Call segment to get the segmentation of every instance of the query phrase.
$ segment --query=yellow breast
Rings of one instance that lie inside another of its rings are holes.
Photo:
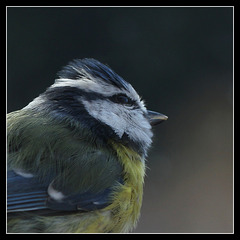
[[[134,151],[120,144],[112,144],[113,148],[114,148],[123,167],[124,177],[124,185],[120,185],[113,198],[114,199],[112,204],[108,206],[105,210],[110,210],[112,213],[112,221],[116,221],[115,227],[111,230],[114,232],[128,232],[134,228],[140,215],[140,211],[142,203],[143,191],[143,187],[145,171],[145,166],[144,159]]]
[[[101,210],[91,212],[84,216],[85,215],[80,216],[81,220],[79,222],[78,228],[74,232],[116,232],[114,233],[123,232],[129,232],[135,227],[140,215],[140,211],[142,203],[143,191],[143,185],[144,181],[145,169],[144,159],[134,151],[120,144],[112,143],[110,143],[117,153],[119,160],[123,167],[123,172],[124,184],[119,184],[113,192],[112,200],[112,204]]]

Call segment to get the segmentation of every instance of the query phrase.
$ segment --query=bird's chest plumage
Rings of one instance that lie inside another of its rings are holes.
[[[142,203],[143,191],[143,186],[145,171],[145,165],[143,159],[135,152],[131,150],[120,144],[110,143],[117,153],[118,158],[123,168],[123,175],[124,183],[118,185],[113,193],[112,199],[112,203],[105,208],[88,214],[86,221],[85,221],[85,215],[79,216],[78,221],[79,222],[78,229],[74,232],[129,232],[136,226],[138,219],[140,215],[140,211]]]
[[[116,222],[115,228],[112,230],[115,232],[127,232],[131,230],[136,224],[139,217],[142,203],[143,190],[143,186],[145,171],[145,164],[143,159],[135,152],[129,149],[122,145],[118,144],[111,144],[117,153],[119,160],[123,167],[123,172],[124,184],[119,186],[113,197],[113,203],[104,210],[110,210],[112,215],[112,221]]]

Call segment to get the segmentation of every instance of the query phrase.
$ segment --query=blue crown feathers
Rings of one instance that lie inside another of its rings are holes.
[[[110,84],[112,84],[118,87],[119,88],[123,88],[127,90],[129,83],[128,83],[111,69],[110,68],[109,66],[105,65],[94,59],[90,58],[87,58],[83,59],[76,59],[72,61],[59,72],[58,75],[61,78],[75,79],[78,80],[82,78],[82,77],[86,77],[86,73],[92,77],[95,78],[99,78],[104,81]]]

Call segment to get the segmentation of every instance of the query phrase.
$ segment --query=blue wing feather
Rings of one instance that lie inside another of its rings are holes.
[[[7,199],[7,209],[9,214],[13,213],[33,211],[37,214],[37,211],[47,210],[45,212],[46,214],[67,211],[90,211],[103,208],[111,203],[110,197],[112,192],[112,188],[108,188],[101,192],[97,193],[93,193],[88,191],[83,193],[79,193],[68,196],[61,201],[55,201],[54,199],[50,198],[47,192],[48,184],[41,184],[35,177],[27,178],[17,175],[14,171],[10,170],[7,174],[8,180],[7,190],[8,194]],[[123,182],[120,179],[119,182]]]
[[[40,184],[40,182],[35,178],[25,178],[16,174],[14,171],[8,171],[7,174],[7,208],[8,212],[12,212],[29,211],[41,209],[46,209],[46,200],[48,196],[47,193],[47,185]]]

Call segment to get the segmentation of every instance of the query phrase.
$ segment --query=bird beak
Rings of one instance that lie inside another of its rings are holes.
[[[169,118],[165,115],[157,112],[151,111],[147,111],[148,113],[149,123],[150,121],[151,126],[154,126],[168,119]]]

